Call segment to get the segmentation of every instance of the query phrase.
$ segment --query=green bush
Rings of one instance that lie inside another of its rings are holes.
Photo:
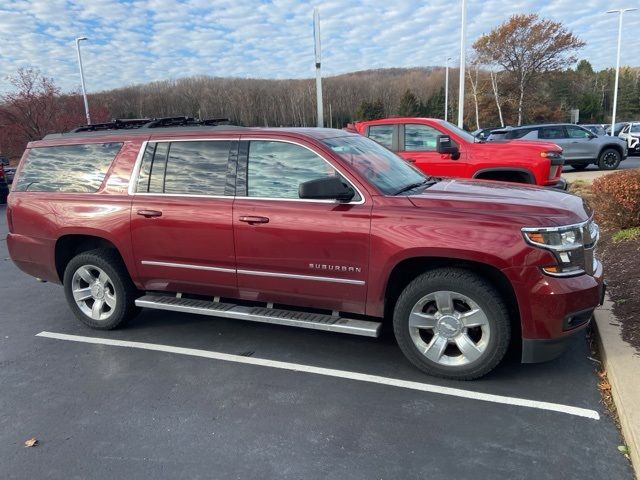
[[[600,223],[620,229],[640,227],[640,170],[627,170],[614,173],[598,178],[593,182],[592,189],[594,195],[592,204],[595,208]]]

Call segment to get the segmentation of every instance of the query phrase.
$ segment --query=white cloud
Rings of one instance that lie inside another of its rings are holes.
[[[460,12],[458,1],[444,0],[391,2],[387,0],[319,0],[316,4],[291,0],[177,0],[5,0],[0,7],[0,77],[6,77],[22,66],[36,66],[67,90],[78,89],[79,83],[75,53],[74,37],[82,35],[90,38],[82,44],[88,90],[95,91],[154,80],[201,74],[268,78],[307,77],[313,75],[312,8],[317,5],[321,10],[324,74],[328,75],[371,68],[443,65],[445,57],[458,57]],[[626,5],[622,0],[583,0],[577,10],[575,0],[512,0],[507,4],[502,0],[468,1],[468,44],[515,13],[536,13],[563,22],[588,43],[579,57],[589,59],[597,69],[614,65],[618,19],[604,11]],[[640,10],[625,17],[623,63],[637,65],[634,33],[640,28]],[[8,89],[7,83],[0,79],[0,91]]]

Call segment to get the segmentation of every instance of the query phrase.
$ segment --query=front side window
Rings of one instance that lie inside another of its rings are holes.
[[[392,150],[393,143],[393,139],[394,125],[373,125],[368,128],[368,137],[386,147]]]
[[[585,129],[579,127],[571,126],[566,126],[569,138],[573,138],[580,139],[589,138],[590,136],[590,132]]]
[[[99,189],[110,166],[123,144],[119,143],[101,143],[97,144],[69,145],[50,147],[39,147],[30,149],[20,175],[14,187],[15,191],[53,191],[73,193],[90,193],[95,192]]]
[[[404,151],[436,151],[437,145],[437,138],[440,133],[439,131],[427,125],[407,124],[405,127],[405,144]]]
[[[145,151],[140,168],[136,191],[144,193],[164,193],[169,194],[222,196],[225,194],[229,153],[231,145],[231,141],[186,141],[182,142],[167,142],[149,143]]]
[[[284,142],[272,141],[251,141],[249,146],[247,180],[247,197],[299,199],[298,189],[300,184],[308,181],[337,175],[336,170],[326,161],[310,150],[298,145]]]
[[[630,132],[633,133],[640,133],[640,123],[635,123],[637,124],[633,124],[630,128]]]

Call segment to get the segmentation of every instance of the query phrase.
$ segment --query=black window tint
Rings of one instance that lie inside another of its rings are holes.
[[[551,126],[542,128],[540,134],[540,138],[545,139],[560,139],[565,138],[565,132],[563,126]]]
[[[436,151],[437,136],[441,134],[438,130],[426,125],[407,124],[405,127],[405,144],[404,151]]]
[[[186,141],[170,143],[164,179],[164,192],[171,194],[210,195],[224,195],[225,191],[228,161],[231,142],[227,141]],[[154,166],[158,157],[158,149],[154,158]],[[155,176],[155,165],[152,169],[152,177]],[[154,184],[153,177],[150,184]]]
[[[298,191],[300,183],[329,176],[335,176],[336,172],[331,165],[313,152],[301,146],[285,142],[267,141],[251,141],[249,146],[247,192],[248,197],[281,198],[299,198]]]
[[[70,145],[63,146],[31,148],[20,176],[14,188],[18,191],[54,191],[80,193],[88,193],[95,192],[99,189],[112,162],[123,144],[119,143]]]
[[[164,191],[165,174],[167,162],[167,156],[169,149],[169,143],[156,143],[153,160],[150,170],[150,179],[148,183],[148,193],[163,193]]]
[[[368,137],[390,149],[392,149],[393,141],[393,137],[394,125],[375,125],[369,127],[368,132]]]

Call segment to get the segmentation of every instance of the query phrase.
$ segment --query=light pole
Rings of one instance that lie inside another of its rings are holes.
[[[451,57],[447,57],[446,59],[445,78],[445,103],[444,122],[448,121],[448,104],[449,82],[449,62],[451,59]]]
[[[461,30],[460,53],[459,97],[458,102],[458,127],[463,129],[464,105],[465,70],[466,59],[465,56],[465,41],[466,19],[466,1],[462,0],[461,11]]]
[[[637,8],[626,8],[624,9],[613,9],[606,12],[607,13],[618,13],[619,15],[618,37],[617,46],[616,69],[614,87],[613,110],[612,115],[610,136],[614,136],[617,104],[619,77],[621,47],[622,28],[623,16],[624,12],[637,10]]]
[[[321,129],[324,125],[323,118],[323,101],[322,94],[321,71],[321,54],[320,31],[320,20],[318,8],[314,8],[314,31],[315,53],[316,81],[317,107],[317,127]]]
[[[75,39],[79,69],[81,81],[81,85],[84,102],[86,117],[87,121],[87,125],[91,125],[91,121],[90,117],[87,97],[84,76],[83,67],[80,49],[80,41],[87,40],[87,37],[79,37]]]

